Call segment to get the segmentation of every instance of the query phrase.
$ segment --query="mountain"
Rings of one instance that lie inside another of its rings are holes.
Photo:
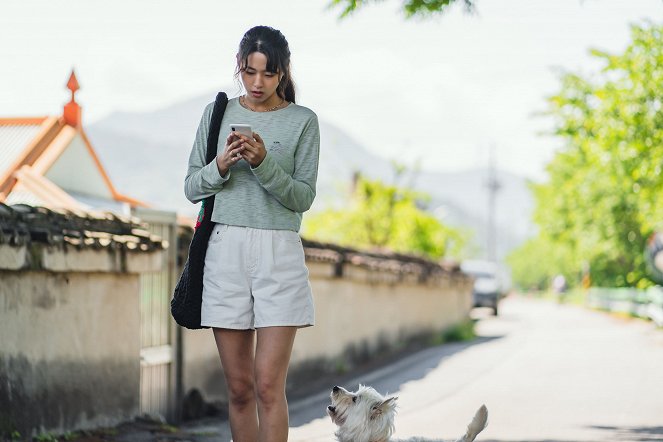
[[[183,185],[189,155],[200,118],[205,105],[213,100],[215,93],[183,101],[155,111],[138,113],[116,112],[86,128],[89,137],[115,186],[123,193],[150,203],[158,208],[176,211],[194,217],[199,207],[190,203],[183,195]],[[430,194],[429,209],[450,225],[459,226],[474,232],[474,244],[480,252],[486,243],[488,203],[487,182],[487,170],[477,169],[451,173],[421,171],[402,178],[415,189]],[[321,120],[321,148],[317,197],[312,212],[331,206],[342,206],[347,199],[347,190],[356,171],[371,178],[393,183],[395,177],[391,161],[371,153],[339,128]],[[534,228],[529,220],[533,202],[524,178],[502,171],[497,171],[497,178],[501,186],[496,197],[496,223],[499,234],[497,241],[498,256],[503,256],[533,233]]]

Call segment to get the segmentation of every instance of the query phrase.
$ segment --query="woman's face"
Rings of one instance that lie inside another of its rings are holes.
[[[246,100],[253,104],[264,105],[278,103],[280,100],[276,94],[276,90],[279,83],[280,73],[267,71],[267,57],[263,54],[259,52],[254,52],[248,55],[246,66],[240,72],[241,80],[246,91]]]

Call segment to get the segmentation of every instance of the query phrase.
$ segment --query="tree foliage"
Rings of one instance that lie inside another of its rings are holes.
[[[407,18],[418,16],[429,16],[446,12],[453,4],[462,3],[465,7],[466,11],[470,12],[474,11],[476,0],[404,0],[402,8]],[[330,4],[331,8],[341,8],[340,18],[344,18],[361,8],[370,3],[377,3],[385,0],[332,0]]]
[[[457,257],[466,242],[466,235],[459,231],[444,225],[422,207],[427,199],[424,195],[393,185],[384,184],[380,181],[358,177],[347,207],[340,209],[331,209],[306,217],[305,231],[309,238],[355,247],[416,254],[435,259],[447,256]]]
[[[557,153],[547,167],[548,182],[533,186],[536,203],[534,219],[540,228],[540,235],[510,256],[515,274],[522,273],[522,266],[533,258],[562,257],[562,261],[550,268],[550,262],[543,263],[540,272],[568,272],[580,275],[582,262],[589,263],[592,282],[596,285],[621,287],[626,286],[646,287],[651,284],[643,256],[646,240],[663,219],[663,117],[661,92],[663,88],[663,26],[648,23],[631,27],[632,41],[622,54],[611,54],[595,50],[590,53],[605,65],[598,74],[587,77],[572,73],[562,74],[560,92],[549,98],[549,110],[556,122],[555,134],[565,139],[565,147]],[[553,274],[543,274],[539,277],[549,277]]]

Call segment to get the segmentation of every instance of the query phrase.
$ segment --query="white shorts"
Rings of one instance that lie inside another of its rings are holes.
[[[296,231],[259,229],[221,224],[216,224],[211,234],[205,259],[203,285],[201,320],[203,326],[243,330],[273,326],[289,326],[306,327],[314,324],[314,307],[301,239]]]

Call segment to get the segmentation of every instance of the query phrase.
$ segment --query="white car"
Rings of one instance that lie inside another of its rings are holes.
[[[461,263],[461,270],[474,278],[473,293],[473,307],[490,307],[496,316],[498,313],[498,305],[500,300],[508,291],[508,274],[504,268],[493,262],[481,260],[468,260]]]

